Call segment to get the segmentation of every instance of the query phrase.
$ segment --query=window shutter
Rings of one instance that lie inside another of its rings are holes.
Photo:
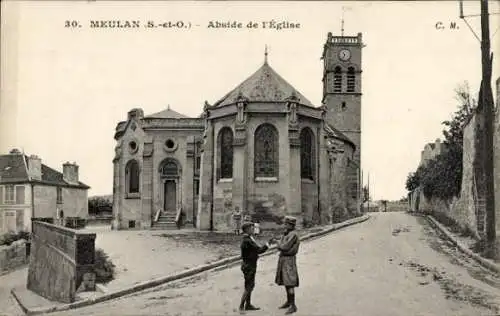
[[[25,187],[23,186],[16,186],[16,204],[25,204]]]

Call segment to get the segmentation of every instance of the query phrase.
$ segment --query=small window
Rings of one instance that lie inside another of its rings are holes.
[[[22,186],[17,186],[15,187],[16,191],[15,197],[16,199],[16,204],[25,204],[25,187],[21,185]]]
[[[128,224],[129,228],[135,228],[135,221],[131,220]]]
[[[130,141],[129,144],[129,149],[131,153],[135,153],[137,151],[138,147],[137,143],[134,141]]]
[[[340,67],[338,65],[334,70],[334,84],[333,82],[334,88],[334,92],[336,93],[340,93],[342,90],[342,72]]]
[[[355,72],[353,67],[349,67],[348,69],[347,78],[347,92],[355,92]]]
[[[130,193],[139,193],[139,165],[137,161],[135,160],[130,160],[127,164],[125,170],[126,176],[127,192]]]
[[[165,143],[166,147],[169,149],[173,149],[175,145],[174,141],[170,139],[168,139]]]
[[[220,130],[218,138],[219,148],[219,158],[220,162],[219,169],[219,179],[231,179],[233,175],[233,133],[230,127],[225,127]]]
[[[61,187],[57,187],[57,203],[62,203],[62,189]]]
[[[5,186],[5,203],[11,203],[11,204],[15,202],[15,189],[13,185],[9,185]]]
[[[199,181],[200,180],[196,179],[194,181],[194,196],[197,197],[199,196]]]
[[[199,170],[200,170],[201,164],[201,157],[199,156],[197,157],[196,158],[196,168],[194,169]]]
[[[344,112],[346,109],[346,103],[344,100],[341,105],[341,108]]]

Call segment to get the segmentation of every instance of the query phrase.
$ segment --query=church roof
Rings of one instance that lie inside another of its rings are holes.
[[[282,102],[291,96],[294,95],[299,98],[299,103],[313,107],[312,103],[284,79],[273,69],[269,65],[266,61],[258,70],[225,96],[215,103],[214,106],[221,107],[230,104],[235,103],[240,95],[248,99],[249,102]]]
[[[174,118],[176,119],[181,118],[189,118],[189,117],[185,115],[175,111],[170,108],[170,106],[168,106],[167,109],[164,110],[150,115],[146,116],[146,118]]]
[[[354,143],[344,134],[335,128],[330,124],[326,123],[324,129],[327,133],[328,135],[342,140],[347,142],[353,146],[354,148],[356,147]]]

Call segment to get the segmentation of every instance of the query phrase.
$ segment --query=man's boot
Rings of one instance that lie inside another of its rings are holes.
[[[286,314],[291,314],[296,312],[297,310],[297,308],[295,304],[295,294],[293,293],[294,294],[290,294],[290,305],[288,309],[285,313]]]
[[[284,304],[279,307],[279,309],[284,309],[289,307],[290,305],[290,295],[288,291],[286,292],[287,296],[287,300]]]
[[[246,299],[246,303],[245,310],[260,310],[260,308],[256,307],[251,304],[251,293],[250,291],[247,295]]]
[[[248,294],[249,293],[245,290],[243,294],[240,302],[239,309],[240,314],[244,314],[245,307],[245,303],[247,299]]]

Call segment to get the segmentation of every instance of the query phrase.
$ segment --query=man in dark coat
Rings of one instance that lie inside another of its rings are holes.
[[[266,251],[269,247],[269,243],[273,243],[273,238],[265,245],[259,245],[255,240],[253,236],[253,228],[254,226],[252,222],[245,222],[242,224],[243,236],[241,246],[241,251],[242,263],[241,267],[244,277],[244,284],[245,288],[239,306],[240,313],[244,313],[245,310],[257,310],[261,308],[256,307],[251,304],[251,293],[255,286],[255,278],[257,267],[257,261],[260,254]]]
[[[277,247],[280,252],[277,268],[275,283],[285,287],[287,296],[287,301],[279,308],[288,308],[285,314],[290,314],[296,312],[297,308],[295,302],[295,295],[294,288],[299,286],[299,279],[296,261],[296,255],[299,249],[300,239],[298,234],[295,230],[296,222],[296,218],[290,216],[286,216],[284,221],[285,227],[285,231],[283,236],[278,242]]]

